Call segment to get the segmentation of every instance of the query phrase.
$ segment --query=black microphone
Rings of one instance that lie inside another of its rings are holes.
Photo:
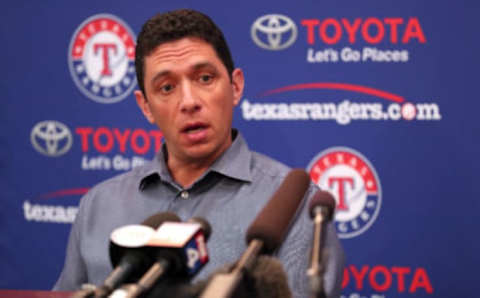
[[[230,297],[235,291],[244,275],[245,270],[251,269],[259,254],[269,254],[276,250],[281,243],[288,230],[291,221],[310,184],[310,179],[308,174],[304,170],[298,169],[290,171],[278,189],[247,230],[246,240],[248,245],[247,249],[232,269],[228,274],[217,274],[207,286],[201,297],[204,298],[217,298]]]
[[[97,287],[92,286],[88,289],[81,290],[74,293],[73,297],[77,298],[98,297],[106,297],[116,288],[120,286],[121,284],[135,280],[148,269],[148,266],[153,263],[146,251],[142,249],[141,237],[150,237],[154,232],[154,230],[164,222],[169,221],[181,221],[174,213],[168,212],[162,212],[153,215],[144,220],[141,225],[128,225],[114,230],[111,235],[109,252],[113,270],[101,285]]]
[[[320,190],[319,189],[312,199],[309,206],[309,213],[314,222],[314,229],[313,242],[310,262],[310,266],[307,271],[307,276],[309,277],[310,287],[312,297],[319,298],[326,298],[323,279],[324,271],[325,270],[323,260],[323,250],[325,234],[324,230],[326,224],[332,219],[336,203],[332,195],[328,192]]]
[[[103,284],[95,290],[95,297],[106,297],[115,289],[125,283],[136,281],[149,267],[153,262],[152,258],[144,247],[157,228],[165,222],[179,222],[180,218],[175,214],[171,212],[163,212],[152,215],[148,218],[140,225],[128,225],[117,229],[112,232],[109,249],[109,253],[112,266],[114,269],[105,280]]]
[[[171,289],[178,285],[179,287],[194,276],[209,260],[206,243],[211,233],[211,226],[207,221],[201,218],[192,218],[188,222],[182,223],[166,223],[162,224],[148,243],[152,255],[155,261],[148,271],[139,279],[137,283],[127,285],[118,291],[118,295],[131,298],[140,296],[149,292],[155,286],[162,287],[162,284],[156,285],[159,280],[168,275],[168,279],[162,281],[165,287]]]

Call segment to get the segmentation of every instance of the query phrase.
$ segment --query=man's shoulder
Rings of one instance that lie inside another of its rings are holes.
[[[292,169],[292,168],[285,164],[275,159],[264,154],[258,152],[252,151],[252,164],[251,166],[254,180],[266,182],[270,182],[277,186],[281,183]],[[308,197],[318,190],[319,190],[318,186],[313,183],[311,180],[309,187],[307,191]]]
[[[264,154],[258,152],[252,151],[251,169],[254,176],[260,175],[272,179],[282,179],[287,175],[291,168],[285,164]]]

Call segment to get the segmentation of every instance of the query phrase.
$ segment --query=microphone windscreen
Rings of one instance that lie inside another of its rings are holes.
[[[293,296],[288,285],[288,278],[283,266],[279,260],[273,257],[264,255],[258,257],[252,269],[248,271],[246,282],[249,280],[254,282],[254,287],[255,297],[264,298],[289,298]]]
[[[291,221],[310,184],[310,179],[308,174],[302,169],[295,169],[290,171],[280,186],[263,209],[262,209],[248,229],[246,237],[247,244],[254,239],[262,240],[263,244],[263,252],[268,254],[273,252],[282,242]]]
[[[123,257],[134,258],[134,261],[139,262],[144,258],[145,253],[142,251],[135,251],[135,249],[131,249],[117,245],[112,241],[110,241],[109,246],[109,250],[110,260],[113,267],[115,267],[119,264]],[[171,212],[159,212],[149,217],[142,222],[142,225],[150,227],[156,229],[165,222],[177,222],[181,221],[179,217],[175,214]]]
[[[246,270],[241,281],[232,294],[230,298],[291,298],[292,294],[288,284],[288,278],[282,265],[278,259],[265,255],[261,255],[256,260],[251,268]],[[201,294],[205,288],[213,279],[218,274],[228,274],[235,265],[236,264],[226,264],[219,268],[205,281],[198,282],[193,287]]]
[[[175,213],[171,212],[159,212],[149,217],[142,222],[142,225],[148,226],[153,228],[156,229],[162,224],[165,222],[180,222],[181,220]]]
[[[320,190],[315,193],[315,194],[310,202],[309,207],[309,213],[312,220],[315,216],[315,208],[318,207],[325,207],[327,212],[326,211],[326,216],[328,221],[331,220],[335,209],[336,204],[335,200],[331,194],[329,192]]]
[[[212,230],[211,226],[207,220],[201,217],[193,217],[187,221],[200,224],[202,228],[205,241],[208,241],[211,234]]]

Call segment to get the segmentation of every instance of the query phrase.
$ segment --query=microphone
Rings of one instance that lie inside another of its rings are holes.
[[[331,220],[333,216],[336,203],[332,195],[328,192],[320,190],[319,189],[312,199],[309,206],[309,213],[314,222],[314,229],[313,242],[310,261],[310,266],[307,271],[307,275],[309,278],[311,292],[313,297],[320,298],[324,298],[326,297],[323,280],[324,269],[323,260],[322,261],[325,232],[322,231],[325,229],[325,224]]]
[[[251,268],[245,270],[244,275],[238,286],[231,296],[233,298],[291,298],[292,294],[288,285],[288,278],[282,265],[278,259],[267,255],[260,255],[254,263]],[[199,297],[199,295],[206,287],[217,275],[229,273],[234,264],[228,264],[219,268],[204,281],[200,281],[190,286],[186,292],[184,288],[178,296],[179,290],[172,295],[164,297]]]
[[[245,271],[245,274],[243,279],[239,286],[233,294],[231,298],[291,298],[292,294],[288,285],[288,278],[282,265],[278,259],[267,255],[260,255],[254,264],[251,269]]]
[[[147,244],[155,261],[148,271],[141,277],[137,283],[128,285],[119,291],[118,295],[124,297],[137,297],[151,290],[157,281],[168,274],[171,278],[165,281],[166,285],[170,286],[192,278],[209,260],[206,243],[211,233],[211,226],[207,221],[201,218],[193,218],[185,223],[167,222],[161,225]]]
[[[137,279],[139,275],[146,271],[149,265],[153,262],[142,247],[153,233],[158,226],[167,221],[181,221],[174,213],[168,212],[162,212],[153,215],[144,220],[141,225],[128,225],[116,229],[111,233],[111,237],[109,251],[113,270],[105,280],[101,286],[77,291],[73,296],[77,298],[96,297],[106,297],[116,288],[125,282],[129,282]]]
[[[250,280],[252,280],[254,284],[254,293],[253,297],[264,298],[290,298],[292,295],[288,283],[288,278],[284,269],[281,263],[278,259],[266,255],[262,255],[257,260],[252,270],[247,271],[246,283]],[[252,296],[242,296],[246,298]]]
[[[243,277],[245,270],[250,270],[259,254],[270,254],[278,248],[287,232],[291,221],[295,214],[310,184],[310,179],[308,174],[304,170],[298,169],[290,171],[280,186],[247,230],[246,241],[248,245],[247,249],[228,274],[217,274],[207,286],[201,297],[204,298],[217,298],[230,297],[234,293]]]
[[[171,212],[162,212],[153,215],[148,218],[140,225],[129,225],[116,229],[112,232],[109,250],[111,265],[115,268],[106,279],[103,285],[96,289],[95,297],[104,297],[108,295],[122,284],[132,282],[138,279],[149,267],[153,262],[153,260],[144,247],[145,247],[157,228],[165,222],[177,222],[181,220],[177,215]]]

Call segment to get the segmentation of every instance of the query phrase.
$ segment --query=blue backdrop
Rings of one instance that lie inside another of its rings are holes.
[[[246,73],[246,87],[242,101],[235,111],[234,126],[240,129],[253,149],[267,154],[291,166],[307,169],[315,182],[335,195],[337,201],[336,226],[347,256],[343,285],[344,297],[476,297],[478,292],[477,272],[479,244],[478,234],[479,192],[474,180],[480,169],[477,155],[480,151],[479,128],[478,74],[480,46],[476,21],[479,5],[473,1],[371,1],[312,1],[288,2],[270,1],[242,3],[179,1],[174,2],[144,1],[137,3],[129,1],[17,1],[3,5],[0,33],[3,57],[1,76],[2,103],[0,133],[0,224],[0,288],[21,289],[48,289],[52,287],[63,265],[67,237],[81,197],[92,185],[150,159],[161,142],[161,133],[147,123],[136,105],[132,90],[137,88],[132,68],[134,43],[142,24],[155,13],[183,7],[198,9],[211,16],[224,31],[236,63]]]

